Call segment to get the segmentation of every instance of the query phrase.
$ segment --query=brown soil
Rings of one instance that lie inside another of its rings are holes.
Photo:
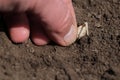
[[[0,38],[0,80],[120,80],[120,0],[73,0],[73,2],[75,9],[77,17],[78,25],[82,25],[81,24],[86,21],[89,23],[89,30],[90,34],[89,37],[84,37],[79,41],[68,47],[62,47],[55,45],[51,45],[41,46],[39,47],[32,44],[30,40],[29,41],[24,43],[25,44],[14,44],[9,40],[4,31],[3,32],[1,27]]]

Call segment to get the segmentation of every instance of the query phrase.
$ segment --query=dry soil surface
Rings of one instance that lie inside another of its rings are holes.
[[[1,27],[3,27],[1,23],[0,32],[0,80],[120,80],[120,0],[73,0],[73,4],[76,12],[78,25],[80,25],[86,21],[89,23],[89,29],[90,35],[82,38],[81,40],[75,42],[75,43],[68,47],[62,47],[52,44],[51,44],[44,46],[35,46],[30,40],[22,44],[13,44],[9,39],[6,34],[4,29]]]

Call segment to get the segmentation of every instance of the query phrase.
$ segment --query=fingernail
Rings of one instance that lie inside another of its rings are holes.
[[[64,36],[64,40],[66,44],[66,46],[71,44],[74,43],[77,37],[77,26],[72,25],[68,33]]]

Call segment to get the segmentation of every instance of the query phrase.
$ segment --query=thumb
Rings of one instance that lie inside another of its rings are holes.
[[[54,1],[45,0],[48,2],[43,1],[42,5],[37,5],[33,8],[36,8],[33,10],[37,10],[34,12],[37,13],[39,17],[40,17],[42,22],[45,23],[42,25],[44,25],[43,29],[44,29],[49,38],[58,44],[63,46],[67,46],[71,44],[76,40],[77,32],[77,28],[76,23],[71,11],[74,11],[72,10],[68,7],[67,3],[66,3],[62,0],[52,0]]]

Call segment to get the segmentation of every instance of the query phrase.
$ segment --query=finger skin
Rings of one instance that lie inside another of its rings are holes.
[[[29,37],[30,31],[29,27],[29,23],[25,14],[26,13],[22,13],[18,14],[8,14],[4,15],[4,19],[7,25],[7,26],[11,40],[16,43],[21,43],[26,41]]]
[[[43,29],[42,25],[39,21],[37,17],[36,19],[37,16],[33,16],[32,14],[32,17],[29,13],[28,15],[29,21],[31,24],[30,23],[31,29],[30,28],[31,32],[31,36],[30,34],[31,38],[30,36],[31,39],[34,43],[35,44],[39,46],[40,45],[44,45],[48,44],[50,40],[49,39],[45,33]]]
[[[21,12],[27,11],[32,13],[38,17],[40,19],[37,21],[43,22],[44,27],[43,28],[48,37],[52,40],[58,44],[62,45],[63,46],[69,45],[75,41],[76,37],[77,29],[75,19],[73,12],[68,5],[67,0],[66,1],[64,0],[51,0],[53,1],[47,0],[42,1],[44,0],[14,0],[16,1],[12,0],[0,0],[0,4],[3,4],[0,6],[0,10],[6,11]],[[64,38],[65,37],[68,32],[69,36],[67,34],[68,39]],[[70,39],[69,37],[71,35],[73,34],[73,35]],[[69,33],[69,32],[70,31],[74,31],[72,32]],[[70,27],[75,26],[72,28]],[[71,2],[72,1],[68,2],[71,3]],[[69,29],[74,29],[72,30]],[[65,41],[68,40],[70,41]]]
[[[37,15],[41,17],[41,21],[44,23],[44,27],[43,27],[50,39],[59,44],[63,46],[69,45],[75,41],[76,37],[77,28],[74,23],[75,23],[74,21],[74,17],[72,15],[71,11],[64,1],[60,0],[53,0],[53,2],[49,1],[47,3],[49,4],[45,5],[45,3],[42,4],[46,6],[42,6],[40,5],[41,6],[42,10],[41,8],[40,12],[36,12],[37,13],[41,13],[39,14]],[[69,41],[67,42],[64,38],[64,36],[70,31],[71,27],[71,26],[75,26],[75,27],[71,29],[74,29],[72,33],[70,33],[74,35],[74,36],[70,38],[68,37],[67,41],[68,39]],[[39,5],[36,5],[35,9],[36,9],[36,11],[39,11],[38,9]]]

